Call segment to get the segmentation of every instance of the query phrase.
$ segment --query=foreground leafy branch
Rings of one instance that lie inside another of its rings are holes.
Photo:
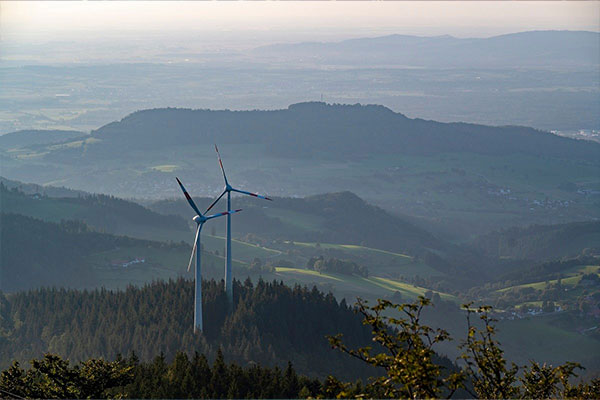
[[[364,316],[363,323],[372,327],[373,341],[378,345],[377,349],[370,346],[354,349],[348,348],[342,341],[342,335],[328,337],[330,344],[339,350],[378,368],[382,368],[385,374],[374,379],[364,387],[336,381],[327,394],[331,397],[344,398],[352,397],[361,398],[438,398],[444,395],[451,397],[460,387],[474,397],[488,399],[513,398],[600,398],[600,379],[572,384],[570,379],[577,377],[575,370],[584,368],[579,364],[570,362],[554,367],[532,361],[528,366],[520,367],[506,360],[500,344],[496,339],[496,320],[489,315],[492,310],[488,305],[473,309],[470,304],[462,305],[466,313],[468,333],[465,341],[459,347],[464,351],[458,360],[463,366],[461,370],[443,371],[444,367],[434,363],[434,345],[452,339],[446,330],[432,328],[421,323],[421,315],[424,308],[431,305],[431,300],[420,296],[414,303],[396,304],[386,300],[379,300],[376,306],[368,306],[366,301],[358,299],[356,310]],[[481,328],[476,325],[472,319],[473,315],[478,315]],[[398,318],[386,316],[391,314],[401,314]]]
[[[364,317],[363,323],[372,327],[373,340],[383,348],[385,352],[375,352],[372,346],[362,347],[356,350],[349,348],[343,344],[341,335],[329,337],[330,344],[335,348],[376,367],[384,368],[386,375],[374,379],[366,388],[366,392],[359,394],[359,397],[417,398],[437,398],[445,391],[449,398],[459,387],[463,387],[464,376],[463,372],[454,372],[442,377],[443,367],[433,362],[434,345],[451,339],[449,333],[442,329],[433,329],[421,323],[421,315],[423,308],[431,304],[430,300],[421,296],[414,304],[394,304],[389,301],[379,299],[377,305],[370,307],[365,300],[358,299],[357,309]],[[405,317],[399,318],[386,316],[381,313],[389,309],[394,309]],[[342,392],[342,397],[346,397],[350,393]]]
[[[96,359],[91,359],[71,368],[69,361],[63,359],[56,355],[46,354],[43,359],[31,361],[31,368],[27,370],[22,369],[16,361],[6,370],[0,374],[0,398],[106,398],[108,390],[127,384],[133,379],[132,367],[127,365],[120,359],[112,362]]]
[[[496,331],[494,323],[497,321],[489,316],[492,307],[486,306],[480,307],[475,311],[471,309],[471,304],[466,304],[462,306],[467,312],[467,319],[468,331],[466,341],[460,346],[464,351],[460,358],[466,363],[466,369],[478,398],[514,398],[519,397],[519,391],[515,384],[519,367],[513,363],[508,368],[503,352],[495,338]],[[484,325],[482,330],[478,329],[472,322],[471,317],[473,313],[479,313]]]
[[[466,304],[462,307],[467,311],[467,319],[468,331],[467,338],[461,347],[464,351],[460,358],[465,362],[465,369],[475,391],[474,396],[491,399],[498,398],[600,398],[600,379],[596,378],[589,383],[581,382],[576,385],[571,383],[572,378],[578,377],[574,370],[585,368],[579,363],[569,362],[555,367],[544,364],[542,365],[532,360],[528,366],[519,367],[514,362],[508,366],[499,342],[495,339],[496,331],[495,323],[498,321],[489,315],[493,308],[487,306],[483,306],[476,309],[471,308],[471,304]],[[483,326],[480,330],[471,320],[473,314],[478,314]]]

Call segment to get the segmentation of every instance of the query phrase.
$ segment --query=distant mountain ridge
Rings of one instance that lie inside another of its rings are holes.
[[[597,66],[600,62],[598,55],[600,51],[600,33],[587,31],[528,31],[483,38],[458,38],[447,35],[426,37],[394,34],[380,37],[351,39],[338,42],[305,42],[290,44],[276,44],[255,48],[254,53],[269,58],[287,57],[302,63],[345,65],[399,65],[421,67],[438,67],[443,64],[445,68],[454,67],[476,68],[487,67],[494,68],[505,67],[516,68],[529,67],[590,67]]]
[[[128,150],[133,144],[138,149],[154,149],[174,145],[192,145],[200,142],[230,144],[267,144],[271,152],[281,156],[339,158],[364,155],[369,152],[374,152],[428,155],[446,152],[467,152],[491,155],[503,155],[517,153],[551,157],[585,159],[596,162],[600,159],[600,144],[573,140],[531,128],[514,126],[495,127],[465,123],[444,123],[409,118],[380,105],[344,105],[319,102],[307,102],[290,105],[287,109],[268,111],[195,110],[171,108],[146,110],[135,112],[116,122],[110,123],[92,132],[92,137],[102,141],[96,145],[88,147],[85,152],[94,153],[104,147],[110,147],[104,154],[114,156]]]

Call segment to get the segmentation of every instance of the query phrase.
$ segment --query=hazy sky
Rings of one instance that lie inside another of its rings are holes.
[[[294,37],[301,39],[328,32],[338,36],[361,36],[389,32],[424,35],[451,34],[457,36],[488,36],[501,33],[538,29],[600,30],[600,2],[573,2],[567,1],[545,2],[201,2],[106,2],[40,2],[2,1],[0,5],[0,33],[4,39],[21,40],[41,35],[46,38],[68,35],[74,31],[102,32],[109,34],[126,31],[220,31],[295,32]]]

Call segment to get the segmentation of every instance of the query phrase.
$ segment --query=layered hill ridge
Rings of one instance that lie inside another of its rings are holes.
[[[447,239],[454,240],[457,234],[463,238],[510,226],[587,220],[598,216],[595,197],[599,192],[600,144],[567,138],[531,128],[515,126],[496,127],[465,123],[444,123],[411,118],[379,105],[348,105],[308,102],[291,105],[285,109],[266,111],[197,110],[169,108],[138,111],[97,129],[84,139],[0,153],[8,158],[3,164],[3,173],[13,179],[63,185],[92,192],[108,193],[127,198],[163,199],[181,195],[173,176],[179,176],[195,195],[214,196],[222,187],[222,178],[216,162],[213,143],[220,146],[231,182],[240,188],[280,197],[303,197],[319,193],[349,191],[392,212],[424,218],[434,224],[430,231],[442,229]]]
[[[266,57],[285,57],[303,63],[338,65],[399,65],[436,68],[443,64],[446,67],[463,67],[467,68],[488,67],[496,68],[503,67],[514,68],[515,64],[521,67],[567,67],[598,66],[597,56],[600,46],[600,36],[599,32],[581,31],[529,31],[482,38],[459,38],[447,35],[426,37],[395,34],[379,37],[351,39],[338,42],[305,42],[290,44],[278,44],[259,47],[254,52]]]
[[[81,192],[63,188],[48,187],[8,180],[0,177],[0,196],[2,208],[2,212],[20,214],[52,222],[60,222],[64,220],[75,220],[82,221],[101,232],[145,238],[179,241],[180,237],[188,233],[187,221],[172,215],[162,215],[151,211],[136,203],[111,196]]]
[[[14,132],[8,133],[0,136],[0,149],[9,149],[15,147],[21,147],[35,145],[42,145],[58,143],[70,140],[76,138],[84,137],[87,135],[84,132],[68,130],[22,130]]]
[[[417,252],[427,247],[445,251],[450,250],[452,246],[402,217],[393,215],[378,207],[370,204],[352,192],[347,191],[309,196],[302,198],[275,197],[273,203],[269,203],[268,207],[251,199],[240,197],[234,199],[236,207],[243,208],[243,212],[235,216],[235,236],[240,237],[250,234],[258,234],[265,238],[312,242],[366,245],[384,250]],[[156,201],[148,206],[152,211],[164,214],[174,214],[184,218],[190,215],[189,206],[184,199]],[[208,206],[212,199],[208,198],[194,198],[199,207]]]

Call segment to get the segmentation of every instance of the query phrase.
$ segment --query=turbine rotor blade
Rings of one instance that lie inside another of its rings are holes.
[[[216,198],[206,210],[205,213],[206,213],[211,210],[211,209],[223,196],[227,191],[225,190]]]
[[[235,209],[237,210],[228,211],[212,215],[204,217],[207,219],[207,220],[219,217],[230,214],[236,213],[240,211],[242,211],[242,209]]]
[[[201,224],[199,224],[197,230],[191,255],[187,270],[189,273],[192,264],[195,253],[197,246],[198,236],[200,233]]]
[[[216,144],[215,145],[215,149],[217,153],[218,157],[219,164],[222,172],[225,183],[228,185],[228,181],[226,176],[221,158],[220,153]]]
[[[197,207],[191,197],[188,193],[183,185],[180,180],[176,177],[176,179],[180,186],[187,200],[190,205],[198,215],[202,215],[202,214]]]
[[[271,201],[273,201],[271,198],[255,193],[245,191],[232,188],[232,191],[247,195],[263,199]]]

